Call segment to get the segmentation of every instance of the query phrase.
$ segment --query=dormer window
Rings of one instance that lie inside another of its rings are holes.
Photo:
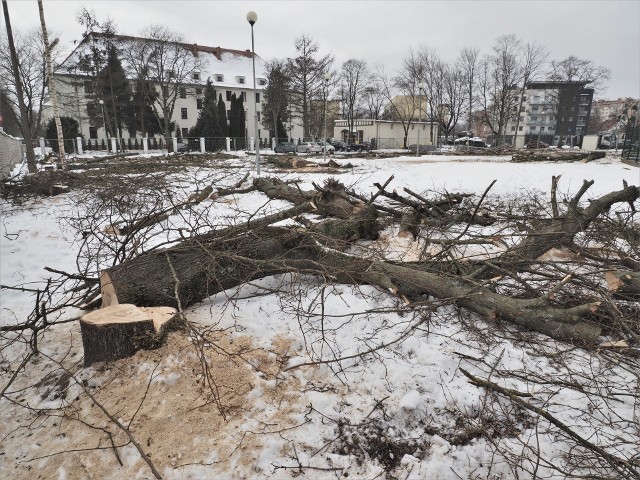
[[[236,77],[237,83],[241,84],[245,84],[245,77],[243,76],[239,76],[241,77]]]
[[[217,82],[223,82],[224,80],[224,76],[221,74],[218,74],[214,75],[214,80]]]
[[[263,86],[267,84],[267,80],[262,78],[261,78],[257,79],[258,86],[259,85]]]
[[[199,81],[200,79],[200,72],[194,72],[192,76],[193,80]]]

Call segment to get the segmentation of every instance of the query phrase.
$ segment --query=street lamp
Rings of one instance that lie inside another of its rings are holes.
[[[325,94],[324,117],[324,161],[326,164],[327,144],[326,134],[327,114],[328,90],[328,86],[332,76],[328,71],[324,76],[325,84]]]
[[[418,85],[419,92],[419,105],[418,126],[417,143],[416,152],[416,156],[419,156],[420,142],[420,129],[421,107],[421,102],[422,96],[420,92],[424,90],[426,86],[424,82],[420,82]]]
[[[542,123],[544,119],[544,117],[543,116],[547,113],[544,111],[541,112],[540,121],[539,131],[538,135],[537,148],[540,148],[540,141],[542,129],[543,128]]]
[[[246,16],[247,21],[251,24],[252,57],[253,71],[253,82],[254,104],[254,118],[255,138],[255,142],[256,156],[255,154],[256,172],[258,177],[260,174],[259,139],[258,130],[258,112],[257,110],[258,106],[256,86],[255,61],[254,36],[254,31],[253,27],[257,20],[257,14],[253,11],[249,11]]]
[[[107,135],[107,126],[105,113],[104,106],[104,102],[101,98],[99,101],[99,103],[101,106],[103,119],[103,123],[105,131],[105,135],[107,138],[107,151],[110,151],[109,146],[109,139]]]

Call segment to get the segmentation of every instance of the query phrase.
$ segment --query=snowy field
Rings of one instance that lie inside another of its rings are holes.
[[[534,397],[527,398],[594,443],[623,458],[638,455],[640,415],[638,372],[595,353],[532,333],[520,335],[516,327],[494,325],[438,299],[422,314],[403,312],[402,301],[372,287],[334,284],[312,277],[279,274],[213,296],[185,311],[187,320],[209,335],[204,343],[193,333],[173,332],[163,347],[112,363],[82,368],[83,351],[78,321],[61,324],[39,333],[40,355],[31,357],[0,401],[0,477],[7,479],[228,479],[486,479],[586,477],[591,472],[575,467],[584,453],[542,418],[470,382],[460,368]],[[338,176],[341,182],[367,196],[393,175],[388,190],[406,187],[425,195],[442,191],[481,194],[496,180],[488,195],[496,201],[536,195],[549,199],[552,176],[560,176],[559,200],[576,194],[585,179],[596,181],[581,201],[640,183],[640,170],[611,157],[588,163],[509,163],[509,157],[411,156],[374,160],[354,157],[346,159],[354,166]],[[77,271],[78,253],[85,245],[78,221],[89,213],[76,191],[25,202],[22,206],[0,200],[0,285],[20,288],[1,289],[0,326],[23,323],[33,310],[37,291],[56,275],[43,267],[68,272]],[[266,215],[287,206],[285,201],[268,202],[264,195],[254,192],[228,200],[206,200],[196,212],[220,224],[238,221],[257,210]],[[7,384],[27,353],[20,335],[2,337],[0,385]],[[172,181],[186,192],[211,181],[209,173],[192,167]],[[239,154],[218,188],[232,186],[252,167],[252,158]],[[527,380],[543,374],[578,384],[584,378],[596,378],[594,389],[561,388]],[[280,179],[301,179],[300,188],[309,190],[332,174],[279,173]],[[591,395],[617,384],[636,394],[612,397]],[[50,321],[76,318],[80,310],[64,307]],[[201,373],[201,351],[216,382],[212,386]],[[172,232],[190,219],[169,218]],[[156,472],[143,460],[136,445],[146,453]],[[155,242],[174,240],[158,232]],[[501,372],[519,373],[503,378]],[[272,174],[266,165],[262,175]]]

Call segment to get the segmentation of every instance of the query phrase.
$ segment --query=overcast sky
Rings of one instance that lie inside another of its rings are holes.
[[[143,27],[153,24],[164,24],[183,33],[188,42],[241,50],[251,48],[250,28],[245,16],[250,9],[259,14],[255,29],[256,53],[266,60],[294,55],[294,38],[307,33],[320,45],[321,52],[334,54],[337,68],[348,58],[362,58],[370,64],[383,63],[387,71],[397,69],[411,46],[430,45],[446,60],[453,60],[464,46],[475,46],[487,54],[497,36],[514,33],[525,41],[533,41],[547,46],[551,53],[550,58],[559,60],[571,55],[589,59],[612,70],[611,79],[603,96],[607,98],[640,97],[640,1],[539,0],[535,1],[364,1],[259,1],[120,0],[100,1],[43,0],[45,16],[49,30],[60,36],[61,44],[65,49],[73,48],[73,41],[81,38],[84,29],[75,20],[76,13],[84,6],[94,11],[98,19],[113,18],[120,34],[137,35]],[[7,0],[14,30],[21,30],[39,26],[37,0]]]

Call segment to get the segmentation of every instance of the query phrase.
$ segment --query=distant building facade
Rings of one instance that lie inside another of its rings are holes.
[[[517,147],[521,147],[531,141],[539,141],[552,145],[569,145],[573,146],[581,144],[583,136],[587,134],[593,100],[594,89],[586,87],[587,82],[571,82],[541,81],[528,83],[520,99],[520,89],[514,88],[515,101],[519,104],[521,99],[521,108],[513,107],[513,111],[506,130],[506,141]]]
[[[242,98],[245,112],[246,138],[257,136],[254,125],[255,103],[253,97],[252,53],[248,50],[236,50],[192,44],[179,44],[199,58],[199,67],[180,83],[180,89],[171,118],[183,136],[187,136],[189,130],[195,125],[199,115],[204,97],[204,88],[209,80],[213,83],[217,99],[221,93],[228,115],[230,111],[230,103],[233,95]],[[74,50],[56,69],[54,75],[58,92],[60,115],[72,117],[78,121],[81,135],[87,139],[102,139],[106,137],[103,120],[99,112],[95,112],[95,92],[90,91],[90,75],[78,68],[78,57],[102,34],[90,33],[84,37]],[[269,133],[262,124],[262,106],[264,99],[264,91],[267,86],[266,63],[256,55],[256,92],[258,123],[258,138],[269,138]],[[137,37],[115,35],[109,40],[122,47],[129,42],[143,42],[149,39]],[[50,102],[44,116],[48,119],[52,117]],[[123,131],[123,138],[133,137],[137,133]],[[122,58],[123,66],[127,72],[126,61]]]
[[[333,138],[339,139],[343,141],[353,141],[357,143],[364,141],[371,142],[376,148],[387,149],[403,148],[405,132],[401,121],[366,119],[355,119],[354,124],[354,132],[349,132],[347,120],[335,120],[333,127]],[[413,121],[409,128],[407,138],[407,145],[436,145],[439,134],[438,124],[434,122],[419,122]]]

